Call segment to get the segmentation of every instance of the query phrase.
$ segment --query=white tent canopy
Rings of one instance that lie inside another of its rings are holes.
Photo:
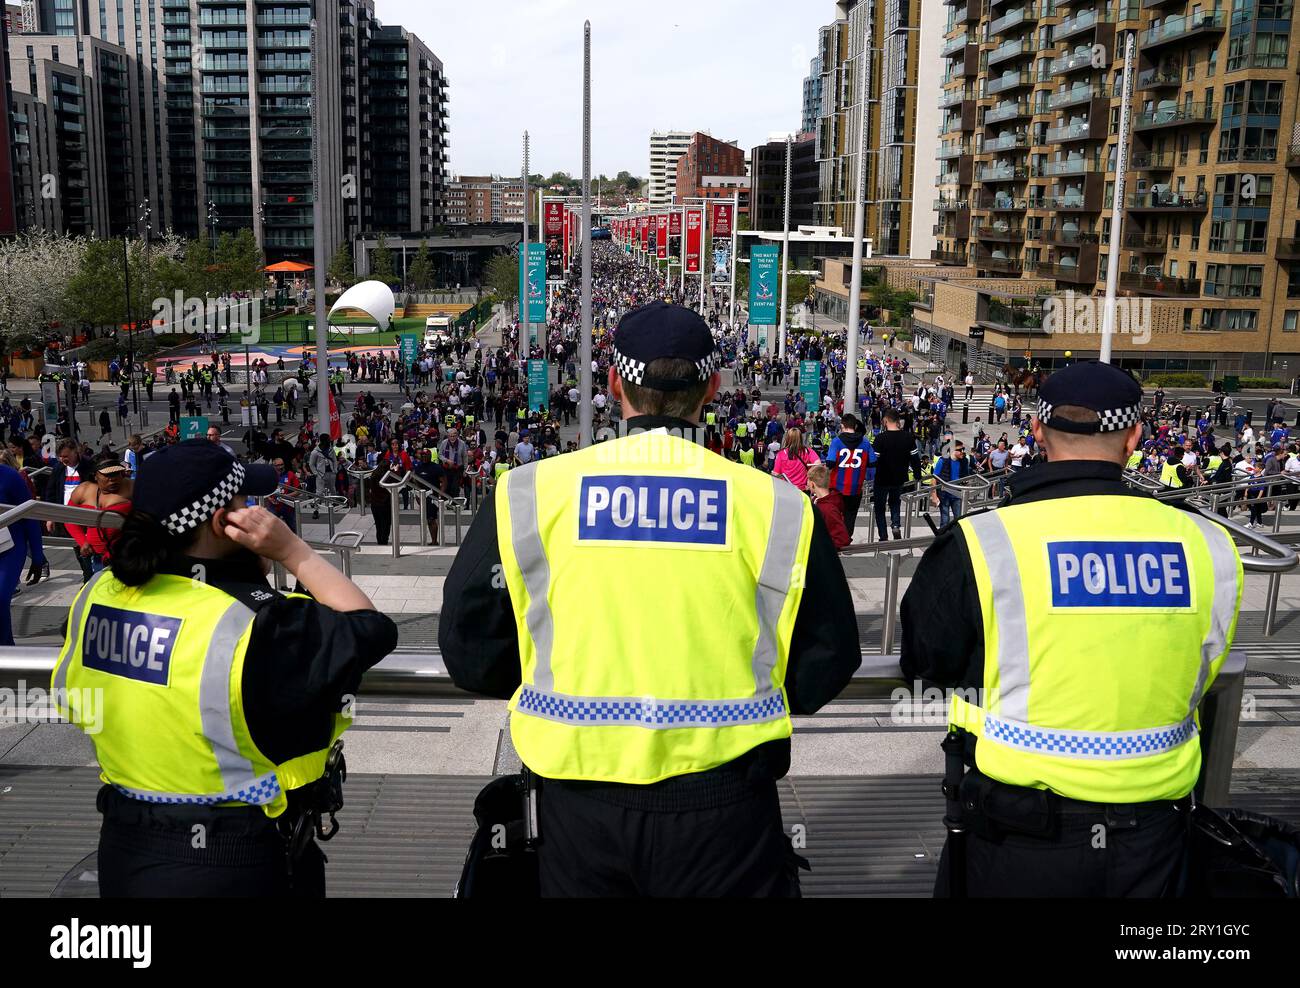
[[[374,318],[382,329],[389,329],[395,308],[395,299],[391,288],[382,282],[373,280],[359,283],[343,293],[331,308],[328,318],[332,319],[335,313],[344,310],[354,309],[362,311]]]

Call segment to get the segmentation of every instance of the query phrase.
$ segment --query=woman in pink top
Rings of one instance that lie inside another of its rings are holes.
[[[774,475],[783,476],[799,490],[805,490],[808,468],[821,460],[814,451],[804,445],[800,430],[791,428],[786,432],[783,447],[777,454],[773,470]]]

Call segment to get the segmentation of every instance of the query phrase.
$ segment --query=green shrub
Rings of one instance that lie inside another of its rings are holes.
[[[1144,380],[1144,386],[1150,388],[1158,387],[1193,388],[1203,388],[1207,386],[1206,378],[1202,374],[1195,372],[1167,372],[1154,374]]]
[[[1281,381],[1269,378],[1250,378],[1244,377],[1240,379],[1240,386],[1244,389],[1282,389],[1289,386]]]

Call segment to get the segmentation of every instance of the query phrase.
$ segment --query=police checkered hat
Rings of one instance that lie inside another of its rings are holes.
[[[617,373],[623,381],[661,391],[681,391],[708,380],[721,366],[722,356],[705,321],[691,309],[662,302],[654,302],[627,312],[620,321],[614,336],[614,362]],[[681,378],[660,378],[646,375],[648,366],[655,361],[666,358],[690,361],[694,366],[692,375]]]
[[[204,524],[238,495],[264,496],[273,493],[278,485],[278,474],[271,465],[246,465],[239,462],[219,444],[203,439],[195,439],[164,448],[147,457],[137,471],[132,508],[156,519],[173,535],[182,535]]]
[[[1111,365],[1097,362],[1079,362],[1051,375],[1041,386],[1036,416],[1043,425],[1059,431],[1083,435],[1124,431],[1139,423],[1141,416],[1142,388],[1132,375]],[[1084,408],[1098,413],[1098,421],[1085,423],[1071,421],[1055,414],[1055,410],[1064,407]]]

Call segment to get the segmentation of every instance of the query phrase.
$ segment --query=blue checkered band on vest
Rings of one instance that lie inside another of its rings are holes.
[[[260,806],[274,801],[281,793],[281,786],[277,775],[273,772],[259,778],[251,780],[245,785],[233,791],[209,795],[191,795],[155,792],[129,788],[114,783],[112,787],[125,796],[144,802],[158,804],[209,805],[234,802]]]
[[[1160,754],[1179,747],[1198,734],[1194,720],[1190,717],[1180,724],[1146,730],[1122,732],[1091,732],[1044,728],[1007,720],[986,713],[983,728],[983,738],[1025,751],[1070,758],[1119,760]]]
[[[525,685],[521,690],[516,712],[549,720],[581,726],[635,726],[664,729],[698,727],[720,727],[768,722],[786,717],[784,697],[780,690],[742,699],[716,700],[660,700],[652,698],[605,698],[575,697],[544,691]]]

